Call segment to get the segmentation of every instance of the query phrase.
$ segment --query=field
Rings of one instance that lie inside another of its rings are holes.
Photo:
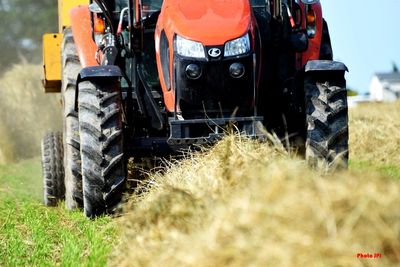
[[[114,224],[110,218],[101,218],[93,222],[88,221],[78,212],[68,212],[62,207],[54,209],[45,208],[41,202],[41,191],[42,185],[40,177],[41,172],[38,158],[4,166],[0,166],[0,182],[1,186],[0,197],[0,266],[52,266],[56,263],[65,266],[103,266],[107,261],[107,256],[111,249],[115,234]]]
[[[126,206],[124,215],[117,218],[104,217],[94,221],[87,220],[78,212],[68,212],[61,205],[57,208],[44,208],[41,203],[40,159],[18,160],[34,156],[37,148],[33,147],[30,155],[23,155],[24,147],[34,138],[38,139],[38,132],[60,126],[54,124],[55,118],[45,118],[43,114],[50,115],[57,107],[57,99],[51,109],[41,110],[30,102],[31,108],[38,108],[28,120],[15,125],[1,112],[0,137],[0,163],[0,232],[0,266],[200,266],[398,266],[400,262],[400,118],[400,103],[388,104],[366,104],[350,110],[350,171],[330,173],[309,169],[303,161],[287,153],[278,143],[273,145],[260,144],[234,136],[228,137],[212,149],[186,155],[184,160],[168,162],[163,170],[149,174],[149,182],[140,196],[133,197]],[[24,138],[9,133],[10,129],[22,129],[17,125],[31,126],[36,136]],[[359,254],[371,254],[374,258],[360,258]],[[34,79],[36,75],[27,77],[27,81]],[[12,105],[12,100],[1,105]],[[15,73],[23,71],[16,66]],[[38,68],[31,65],[33,73]],[[0,99],[4,101],[2,88]],[[21,108],[14,104],[16,112]]]

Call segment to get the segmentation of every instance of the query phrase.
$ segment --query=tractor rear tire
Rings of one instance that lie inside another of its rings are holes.
[[[336,168],[347,168],[349,152],[348,143],[349,134],[348,127],[348,117],[347,94],[346,83],[343,72],[339,71],[326,71],[324,72],[316,72],[306,73],[305,82],[305,102],[307,131],[306,144],[306,158],[310,165],[315,167]]]
[[[106,213],[109,214],[114,212],[121,200],[126,186],[125,166],[123,149],[122,101],[118,81],[105,79],[97,82],[84,81],[79,84],[79,114],[81,157],[83,184],[84,210],[86,216],[92,218]]]
[[[77,112],[75,110],[75,98],[77,77],[81,69],[81,65],[79,59],[76,49],[71,29],[68,28],[64,30],[64,37],[62,45],[62,89],[63,111],[64,162],[65,176],[65,202],[67,209],[73,210],[71,209],[81,208],[83,205],[82,182],[80,160],[79,127]]]
[[[60,201],[64,200],[65,194],[64,176],[63,157],[63,153],[62,134],[58,132],[56,133],[49,133],[45,135],[42,141],[41,147],[42,157],[42,170],[44,182],[44,204],[47,206],[56,206]]]

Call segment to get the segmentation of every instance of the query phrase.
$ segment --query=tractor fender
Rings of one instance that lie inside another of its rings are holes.
[[[73,36],[80,62],[83,68],[93,66],[99,65],[95,59],[97,47],[92,37],[92,30],[90,13],[88,5],[82,5],[71,9],[70,14],[71,25],[72,31]]]
[[[119,78],[123,77],[121,69],[118,66],[114,65],[107,65],[105,66],[94,66],[83,68],[80,72],[78,78],[78,83],[82,81],[109,78]]]
[[[326,60],[311,60],[310,62],[309,60],[305,67],[305,72],[322,71],[339,71],[348,72],[348,68],[347,67],[344,63],[336,61]]]
[[[79,73],[76,85],[75,102],[75,111],[78,111],[78,104],[79,88],[79,84],[84,81],[91,81],[109,79],[119,79],[124,76],[123,75],[121,70],[118,66],[114,65],[109,65],[105,66],[94,66],[83,68]]]

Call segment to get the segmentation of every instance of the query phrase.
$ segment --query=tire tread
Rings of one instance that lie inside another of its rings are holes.
[[[331,77],[326,73],[320,77],[318,74],[308,74],[305,80],[305,95],[307,122],[306,158],[311,165],[323,165],[329,168],[332,167],[342,166],[346,168],[348,164],[348,140],[349,136],[348,123],[348,112],[346,83],[343,77],[339,79],[336,74]]]
[[[121,200],[125,187],[125,169],[123,149],[122,119],[121,112],[121,98],[118,84],[111,81],[94,82],[86,81],[80,84],[79,105],[79,114],[82,164],[83,186],[84,205],[85,215],[91,218],[107,213],[113,213]]]
[[[44,182],[44,204],[47,206],[56,206],[58,202],[64,200],[65,195],[64,176],[63,155],[63,151],[62,134],[59,132],[52,132],[45,135],[42,141],[42,170]]]
[[[64,137],[64,156],[65,178],[65,185],[66,189],[65,194],[65,204],[68,209],[82,208],[83,204],[82,182],[80,160],[81,162],[80,153],[79,126],[78,121],[78,114],[75,110],[75,97],[77,78],[81,67],[74,41],[71,29],[68,28],[64,30],[64,36],[62,44],[62,89],[63,111]]]

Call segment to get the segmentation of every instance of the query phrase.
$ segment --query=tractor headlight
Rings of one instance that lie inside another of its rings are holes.
[[[205,51],[204,47],[201,43],[189,40],[182,37],[178,35],[176,35],[176,39],[175,40],[177,52],[180,55],[185,57],[198,58],[205,58]]]
[[[247,34],[237,39],[230,41],[225,44],[225,47],[224,56],[227,57],[240,55],[248,53],[250,50],[250,43],[249,34]]]

